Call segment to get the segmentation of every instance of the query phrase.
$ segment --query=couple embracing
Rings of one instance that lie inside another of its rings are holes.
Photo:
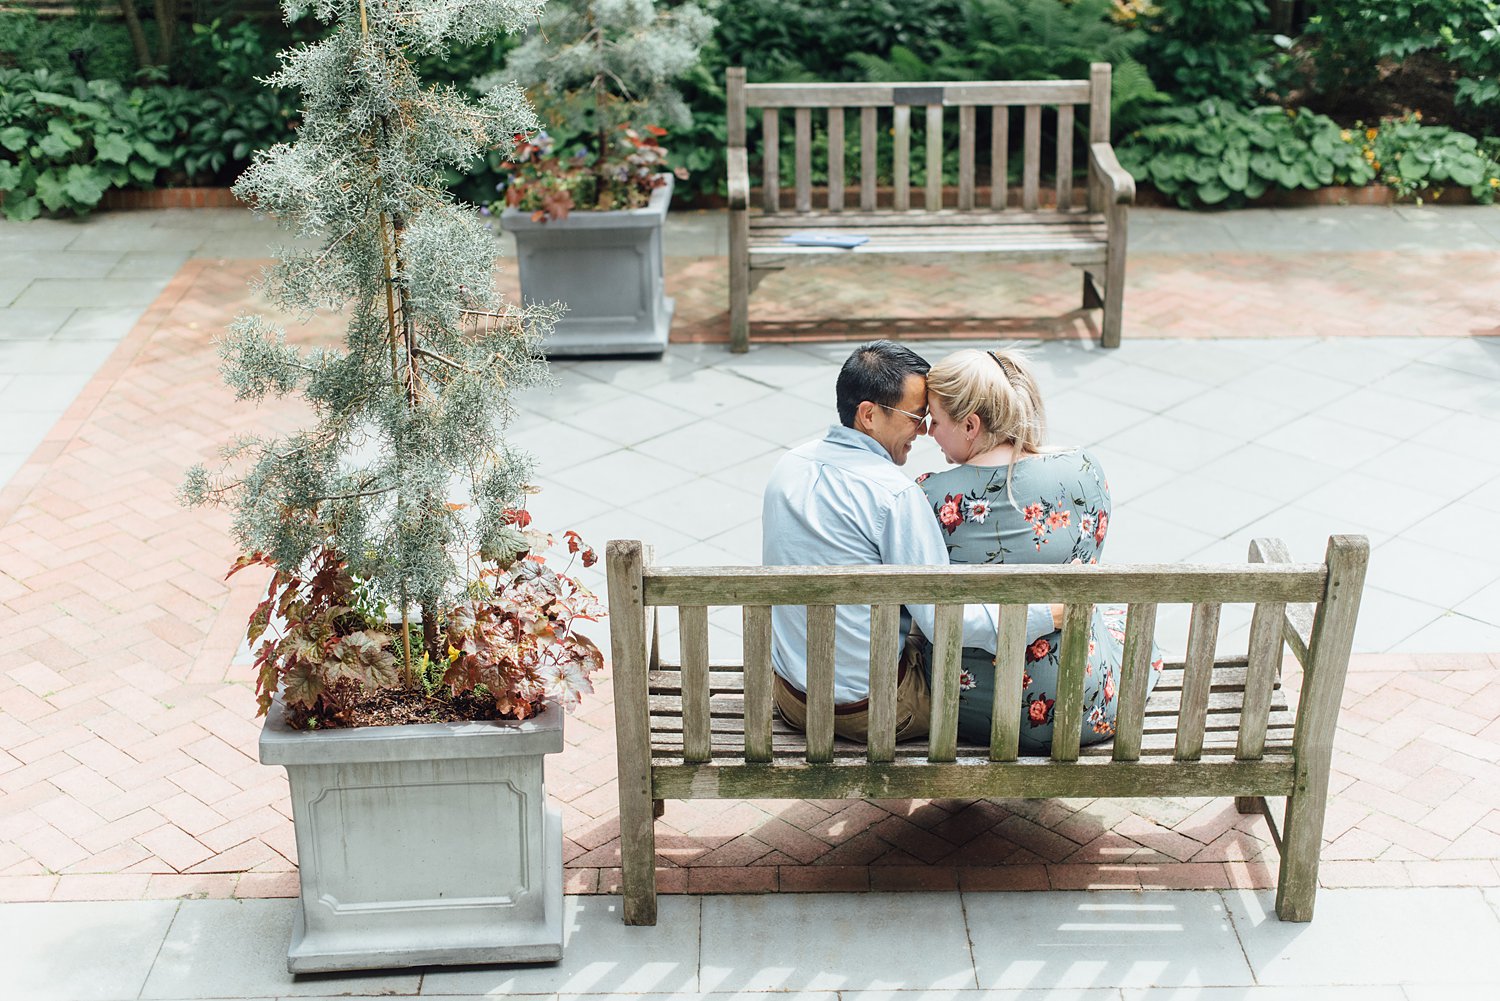
[[[889,340],[857,347],[841,368],[835,392],[840,425],[783,456],[772,471],[763,498],[764,565],[826,565],[1098,562],[1109,527],[1111,500],[1103,469],[1085,449],[1046,447],[1044,410],[1035,378],[1022,357],[1007,351],[960,350],[931,366],[914,352]],[[1028,608],[1020,749],[1037,754],[1050,748],[1063,606],[1040,604]],[[835,617],[835,733],[862,742],[868,731],[870,619],[868,606],[842,605]],[[982,744],[990,739],[997,621],[994,606],[969,605],[964,608],[959,737]],[[1081,736],[1084,744],[1113,736],[1124,631],[1123,611],[1096,607],[1091,621]],[[907,606],[901,611],[905,644],[898,669],[896,739],[923,737],[929,726],[933,606]],[[806,722],[806,613],[803,607],[776,606],[772,622],[776,705],[788,723],[801,730]],[[953,468],[913,480],[901,470],[917,437],[931,434]],[[1162,662],[1153,654],[1152,686]]]

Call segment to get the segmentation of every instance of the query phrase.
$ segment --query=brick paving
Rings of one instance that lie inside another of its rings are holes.
[[[222,578],[233,551],[224,513],[181,510],[173,498],[185,466],[238,433],[284,430],[299,420],[295,404],[238,407],[218,381],[210,339],[248,299],[244,284],[256,267],[194,260],[185,265],[0,495],[0,794],[0,901],[294,895],[295,855],[283,772],[256,763],[257,724],[247,672],[230,664],[264,577]],[[1080,887],[1230,887],[1271,885],[1277,864],[1263,819],[1237,815],[1230,801],[671,802],[658,826],[661,889],[672,893]],[[1322,872],[1324,886],[1500,886],[1500,655],[1431,653],[1356,656],[1345,695]],[[1320,253],[1316,281],[1306,255],[1133,256],[1126,336],[1231,336],[1497,332],[1489,296],[1500,277],[1494,254],[1438,254],[1415,258]],[[1084,316],[1070,316],[1074,275],[1009,266],[932,271],[887,268],[879,300],[845,267],[770,278],[754,299],[753,316],[797,331],[808,306],[825,336],[866,336],[861,323],[905,316],[920,335],[1091,336]],[[614,892],[620,880],[609,684],[568,722],[566,751],[549,762],[549,792],[562,805],[569,893]],[[722,266],[714,260],[676,260],[670,276],[684,338],[723,335]],[[935,286],[972,316],[946,313],[927,299]],[[310,343],[329,330],[295,327],[293,339]]]
[[[1493,309],[1494,290],[1500,287],[1500,255],[1474,250],[1421,255],[1390,250],[1341,253],[1132,253],[1124,316],[1125,336],[1186,338],[1500,335],[1500,318]],[[752,333],[759,341],[791,341],[809,338],[861,340],[873,337],[1098,339],[1098,312],[1081,310],[1078,271],[1049,263],[961,264],[947,265],[838,264],[769,275],[751,296]],[[673,327],[673,341],[728,341],[727,273],[720,258],[675,263],[673,287],[679,311]]]

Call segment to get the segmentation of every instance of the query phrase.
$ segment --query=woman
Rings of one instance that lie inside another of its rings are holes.
[[[968,349],[950,354],[932,368],[927,377],[930,433],[954,468],[918,479],[946,536],[951,563],[1097,564],[1110,525],[1111,501],[1107,480],[1097,460],[1084,448],[1044,448],[1044,411],[1036,380],[1017,353]],[[1125,624],[1124,609],[1094,608],[1084,686],[1082,743],[1097,743],[1113,737]],[[1021,750],[1046,753],[1051,744],[1061,630],[1035,640],[1027,647],[1023,674]],[[994,680],[993,657],[966,647],[961,678],[959,733],[967,741],[989,743]],[[1153,688],[1163,663],[1153,647],[1149,685]]]

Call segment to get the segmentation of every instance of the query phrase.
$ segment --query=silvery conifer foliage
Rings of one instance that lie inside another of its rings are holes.
[[[525,42],[509,55],[503,75],[528,87],[540,87],[555,96],[584,91],[600,96],[599,107],[604,120],[595,123],[601,132],[625,123],[686,127],[691,121],[690,113],[674,84],[698,63],[700,49],[711,37],[716,21],[692,1],[660,10],[652,0],[551,0],[538,26],[528,29]],[[495,74],[476,80],[476,87],[490,85],[502,74]]]
[[[464,169],[483,148],[512,149],[514,135],[534,129],[535,116],[518,86],[496,85],[477,100],[450,87],[422,85],[407,58],[409,52],[436,52],[524,28],[539,16],[545,0],[283,0],[288,20],[310,11],[333,26],[327,38],[286,51],[271,84],[299,89],[304,101],[297,141],[261,151],[235,185],[236,195],[319,245],[315,251],[281,250],[260,287],[276,308],[305,318],[324,310],[337,311],[348,321],[343,346],[303,350],[288,344],[282,327],[264,316],[240,316],[220,343],[224,377],[241,401],[300,393],[317,422],[282,439],[246,437],[225,448],[226,468],[214,475],[200,465],[189,472],[182,494],[189,504],[233,503],[236,540],[247,550],[267,553],[282,567],[299,568],[322,547],[333,546],[386,601],[436,610],[465,591],[476,557],[508,559],[527,546],[505,512],[521,502],[531,460],[504,442],[511,393],[548,378],[537,348],[556,314],[504,304],[493,286],[494,241],[472,208],[454,202],[444,186],[444,168]]]

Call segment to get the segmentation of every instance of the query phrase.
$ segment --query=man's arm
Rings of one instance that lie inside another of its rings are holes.
[[[941,530],[920,489],[905,490],[895,499],[879,540],[883,563],[897,565],[948,565],[949,559]],[[965,605],[963,640],[964,647],[976,647],[991,653],[996,652],[997,620],[994,605]],[[1026,638],[1027,645],[1059,628],[1053,607],[1046,604],[1033,604],[1028,607]],[[925,636],[930,639],[935,636],[935,617],[932,605],[907,605],[908,610]]]

